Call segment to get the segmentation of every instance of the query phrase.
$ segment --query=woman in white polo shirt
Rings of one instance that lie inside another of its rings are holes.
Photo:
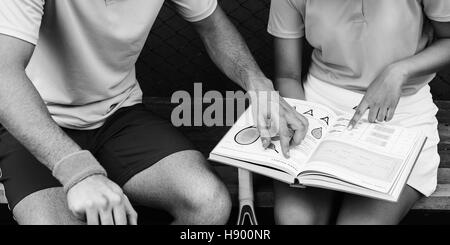
[[[348,194],[339,194],[332,191],[309,188],[302,190],[293,189],[282,183],[275,183],[275,211],[276,221],[281,224],[330,224],[332,211],[337,210],[337,224],[397,224],[420,197],[432,195],[437,185],[437,171],[440,160],[437,148],[439,140],[436,115],[437,109],[433,102],[428,84],[434,77],[436,72],[450,64],[450,1],[446,0],[332,0],[272,0],[268,32],[275,36],[276,84],[282,96],[308,100],[324,104],[332,108],[337,112],[346,111],[355,115],[350,127],[363,117],[367,116],[370,122],[384,122],[422,130],[428,135],[428,141],[409,179],[408,184],[397,203],[391,203]],[[301,74],[303,45],[306,39],[314,49],[308,77],[302,87]],[[335,202],[338,195],[341,202]],[[355,114],[354,107],[358,106]]]

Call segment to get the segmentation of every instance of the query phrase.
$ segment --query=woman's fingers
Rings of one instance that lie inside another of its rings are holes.
[[[378,113],[380,109],[380,107],[375,105],[371,105],[370,107],[369,105],[369,114],[368,119],[370,123],[374,123],[376,122]]]
[[[397,101],[392,102],[387,111],[386,121],[388,122],[392,120],[394,117],[399,101],[399,99],[395,100]]]
[[[364,116],[365,112],[369,109],[369,105],[366,101],[364,97],[360,104],[356,109],[355,113],[353,117],[350,121],[348,127],[349,129],[353,129],[357,124],[362,117]]]
[[[387,112],[386,121],[388,122],[392,120],[394,116],[395,110],[396,109],[391,107],[389,108],[388,108]]]
[[[382,122],[387,121],[387,114],[388,108],[385,106],[382,107],[381,106],[378,112],[377,119],[378,122]]]

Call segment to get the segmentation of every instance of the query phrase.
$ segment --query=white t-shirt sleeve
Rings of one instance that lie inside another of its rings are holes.
[[[8,35],[31,43],[36,45],[38,40],[40,27],[44,10],[45,0],[0,0],[0,34]]]
[[[216,9],[218,4],[217,0],[172,0],[175,4],[179,13],[189,22],[196,22],[204,19],[210,16]]]
[[[299,38],[304,37],[305,27],[301,10],[298,8],[304,8],[304,2],[300,1],[300,3],[295,2],[298,5],[293,5],[295,0],[272,0],[271,3],[269,19],[268,28],[268,32],[272,35],[276,37],[283,38]],[[302,6],[297,6],[300,4]]]
[[[429,19],[440,22],[450,22],[450,0],[423,0],[424,11]]]

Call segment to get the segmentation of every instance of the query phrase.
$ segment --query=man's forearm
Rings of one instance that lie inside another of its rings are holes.
[[[252,56],[250,50],[237,30],[219,6],[218,9],[208,18],[195,24],[200,35],[205,44],[207,50],[211,58],[220,69],[232,80],[246,90],[254,90],[261,86],[262,87],[273,87],[273,85],[268,81]]]
[[[273,84],[263,73],[252,56],[246,44],[241,36],[220,8],[219,6],[212,15],[205,19],[194,24],[206,46],[208,53],[217,66],[231,79],[249,92],[251,103],[255,106],[252,106],[253,117],[261,137],[262,146],[265,148],[269,147],[271,141],[271,137],[277,134],[280,135],[281,148],[284,156],[289,157],[290,142],[294,145],[299,145],[306,134],[306,130],[309,122],[275,92]],[[290,128],[294,133],[289,132]]]
[[[26,74],[25,70],[32,56],[34,49],[34,45],[16,38],[0,34],[0,123],[32,154],[42,163],[50,169],[54,177],[58,179],[63,186],[66,192],[73,186],[85,179],[93,175],[106,175],[106,172],[90,152],[84,151],[69,137],[64,132],[53,120],[50,115],[42,98]]]
[[[42,99],[26,75],[23,69],[19,68],[9,67],[9,69],[0,69],[0,123],[41,162],[46,165],[49,169],[53,169],[55,164],[63,158],[68,155],[81,150],[79,146],[66,135],[52,119]]]

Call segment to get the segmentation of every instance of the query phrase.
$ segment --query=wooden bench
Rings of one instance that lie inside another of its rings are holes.
[[[439,151],[441,158],[441,163],[438,178],[438,186],[436,191],[431,197],[422,199],[415,205],[413,209],[424,210],[450,210],[450,102],[440,101],[435,102],[440,109],[438,113],[439,127],[439,131],[441,139],[439,146]],[[192,140],[199,150],[207,156],[212,149],[227,131],[229,127],[181,127],[180,129],[188,138]],[[257,207],[273,207],[273,194],[271,180],[262,176],[254,176],[255,200]],[[226,184],[231,194],[234,206],[238,204],[238,186],[237,169],[216,163],[212,163],[218,173]],[[170,102],[170,98],[146,98],[144,101],[148,108],[164,118],[170,120],[171,112],[174,107]],[[6,200],[3,188],[0,183],[0,203],[6,204]]]

